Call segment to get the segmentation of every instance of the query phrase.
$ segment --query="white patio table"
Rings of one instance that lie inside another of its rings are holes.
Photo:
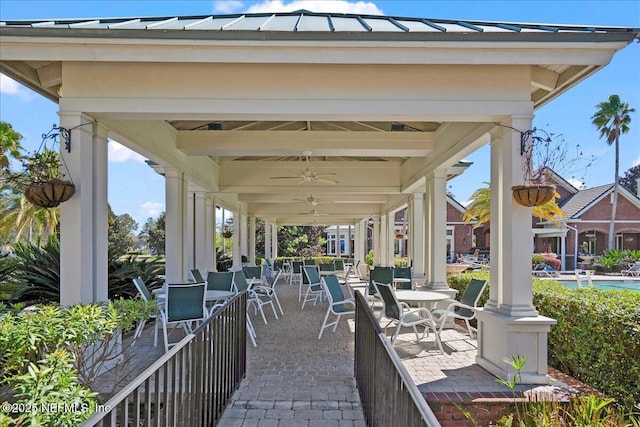
[[[404,290],[397,290],[395,293],[398,300],[402,302],[412,302],[417,304],[422,307],[428,308],[430,310],[432,309],[436,302],[445,300],[450,299],[448,295],[436,292],[430,291]]]

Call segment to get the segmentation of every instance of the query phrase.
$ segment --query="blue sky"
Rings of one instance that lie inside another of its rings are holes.
[[[73,1],[0,0],[0,20],[50,18],[204,15],[209,14],[307,9],[314,11],[326,11],[379,14],[428,18],[459,19],[633,27],[640,28],[640,0],[618,1],[436,1],[258,1],[147,1],[143,0]],[[601,140],[590,120],[598,103],[606,100],[610,94],[617,94],[637,110],[632,116],[631,131],[621,138],[621,173],[640,162],[640,43],[635,42],[616,55],[608,66],[536,112],[534,126],[563,135],[566,142],[572,146],[579,144],[586,157],[595,156],[595,163],[585,170],[574,170],[576,178],[584,178],[586,185],[590,187],[613,182],[614,149]],[[116,214],[129,213],[141,226],[148,216],[157,216],[164,208],[164,180],[145,165],[143,157],[115,144],[110,144],[109,160],[109,201]],[[36,150],[41,141],[41,134],[48,131],[54,123],[58,123],[57,105],[0,75],[0,120],[9,122],[24,137],[23,144],[30,151]],[[475,163],[465,174],[450,181],[450,189],[459,201],[464,203],[481,182],[489,180],[489,152],[488,146],[467,157]]]

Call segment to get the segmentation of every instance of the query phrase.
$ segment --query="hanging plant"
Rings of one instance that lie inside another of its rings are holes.
[[[233,233],[231,228],[224,226],[222,232],[222,236],[225,238],[231,238]]]
[[[22,170],[17,172],[7,171],[3,176],[3,180],[19,192],[23,193],[26,199],[35,206],[46,208],[53,208],[70,199],[75,193],[75,186],[71,179],[65,179],[65,174],[60,175],[61,164],[61,158],[59,153],[47,147],[46,141],[50,139],[56,142],[60,134],[53,131],[67,131],[54,125],[53,130],[43,136],[43,141],[38,151],[21,159]]]

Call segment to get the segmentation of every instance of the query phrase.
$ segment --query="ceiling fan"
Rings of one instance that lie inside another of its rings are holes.
[[[316,206],[321,203],[333,203],[330,201],[328,201],[315,198],[312,194],[310,196],[304,199],[293,199],[295,203],[308,203],[312,206]]]
[[[309,215],[315,217],[325,216],[329,216],[329,214],[326,214],[320,213],[315,209],[312,210],[308,212],[303,212],[299,214],[302,215]]]
[[[311,151],[305,151],[301,157],[304,157],[305,167],[304,171],[297,172],[293,171],[291,172],[298,175],[292,176],[278,176],[270,177],[270,179],[298,179],[298,184],[301,184],[309,182],[313,182],[329,184],[337,184],[338,181],[331,179],[325,177],[330,176],[335,176],[335,173],[317,173],[309,169],[309,158],[311,154]]]

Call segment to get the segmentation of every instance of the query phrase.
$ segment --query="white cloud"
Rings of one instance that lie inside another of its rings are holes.
[[[116,162],[123,162],[131,160],[142,163],[146,160],[144,157],[115,141],[109,141],[108,148],[108,157],[109,161]]]
[[[582,190],[587,188],[586,184],[582,181],[577,179],[568,179],[567,181],[576,188],[580,190]]]
[[[31,100],[33,98],[30,93],[26,90],[17,82],[4,74],[0,74],[0,93],[20,97],[22,100],[27,101]]]
[[[236,12],[244,6],[243,2],[239,1],[231,0],[225,1],[214,1],[214,12],[219,13],[228,14]]]
[[[155,218],[164,210],[164,206],[162,203],[154,202],[145,202],[140,205],[141,209],[146,218],[151,217]]]
[[[636,166],[640,165],[640,155],[639,157],[635,159],[632,163],[632,166]]]
[[[352,2],[341,0],[296,0],[288,2],[280,0],[267,0],[260,3],[256,4],[248,8],[246,12],[249,13],[274,12],[286,12],[304,9],[314,12],[352,13],[357,14],[384,15],[383,11],[378,6],[371,2],[363,1]]]

